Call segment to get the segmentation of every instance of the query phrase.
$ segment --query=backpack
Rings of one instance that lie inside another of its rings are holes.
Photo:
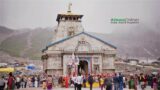
[[[111,86],[112,85],[112,81],[110,79],[106,79],[105,82],[105,83],[107,86]]]
[[[157,85],[158,90],[160,90],[160,77],[158,77],[158,87]]]
[[[83,83],[86,83],[86,78],[84,78],[83,81]]]
[[[135,86],[134,80],[130,80],[130,87],[132,90]]]
[[[90,76],[88,77],[88,81],[90,84],[93,83],[93,78],[94,77]]]
[[[22,77],[21,82],[24,82],[24,78],[23,79]]]
[[[158,83],[159,86],[160,84],[160,76],[157,81]]]

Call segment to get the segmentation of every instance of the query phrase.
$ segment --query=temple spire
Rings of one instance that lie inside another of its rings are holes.
[[[71,9],[72,3],[69,3],[68,6],[68,11],[66,12],[71,13]]]

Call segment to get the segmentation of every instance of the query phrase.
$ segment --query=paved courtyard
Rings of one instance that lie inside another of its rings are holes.
[[[53,88],[53,90],[74,90],[74,88]],[[19,89],[22,90],[44,90],[41,88],[27,88],[25,89]],[[149,87],[148,87],[144,90],[154,90],[152,89]],[[93,88],[93,90],[102,90],[99,88]],[[89,88],[82,88],[82,90],[89,90]],[[126,88],[126,89],[123,90],[130,90]],[[141,90],[139,87],[138,90]],[[104,88],[103,90],[105,90]]]

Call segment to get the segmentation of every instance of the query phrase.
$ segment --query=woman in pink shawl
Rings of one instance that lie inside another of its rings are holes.
[[[53,79],[51,75],[48,75],[47,80],[47,90],[52,90],[53,84]]]

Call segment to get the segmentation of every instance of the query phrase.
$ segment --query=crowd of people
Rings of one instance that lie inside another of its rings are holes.
[[[149,86],[154,90],[160,90],[160,74],[154,75],[156,74],[149,74],[151,75],[144,74],[142,73],[138,75],[139,74],[132,75],[134,74],[127,75],[123,75],[120,73],[116,73],[113,75],[108,75],[110,74],[104,75],[106,74],[98,75],[89,75],[87,79],[86,77],[79,75],[81,76],[74,76],[73,75],[72,80],[74,83],[75,90],[81,90],[82,85],[85,89],[86,85],[86,80],[89,84],[90,90],[92,90],[92,87],[94,82],[98,82],[99,84],[100,89],[103,90],[103,89],[108,90],[123,90],[125,88],[129,88],[131,90],[138,90],[138,86],[139,87],[143,90],[145,90],[147,86]],[[79,78],[80,77],[82,78]]]
[[[14,75],[11,73],[10,72],[8,76],[2,76],[0,80],[0,90],[6,90],[4,89],[11,90],[23,88],[32,87],[40,87],[40,77],[37,75],[29,75],[31,76],[23,75]]]
[[[151,74],[149,75],[141,73],[142,74],[137,74],[133,75],[133,74],[128,75],[124,75],[120,73],[110,74],[97,74],[99,75],[93,74],[85,75],[77,74],[79,75],[74,74],[71,76],[62,76],[50,75],[46,75],[42,77],[39,75],[35,75],[27,76],[25,75],[21,76],[17,75],[15,76],[11,73],[10,72],[7,78],[3,76],[3,77],[0,78],[0,90],[6,90],[4,89],[11,90],[23,88],[25,88],[36,87],[34,88],[40,87],[44,89],[42,90],[51,90],[56,87],[61,87],[65,88],[74,87],[74,90],[81,90],[83,86],[83,88],[89,87],[90,89],[91,90],[94,86],[95,83],[98,83],[98,88],[100,88],[100,90],[123,90],[124,88],[128,88],[131,90],[138,90],[138,88],[141,88],[143,90],[145,90],[146,87],[150,87],[154,90],[160,90],[160,74]]]

